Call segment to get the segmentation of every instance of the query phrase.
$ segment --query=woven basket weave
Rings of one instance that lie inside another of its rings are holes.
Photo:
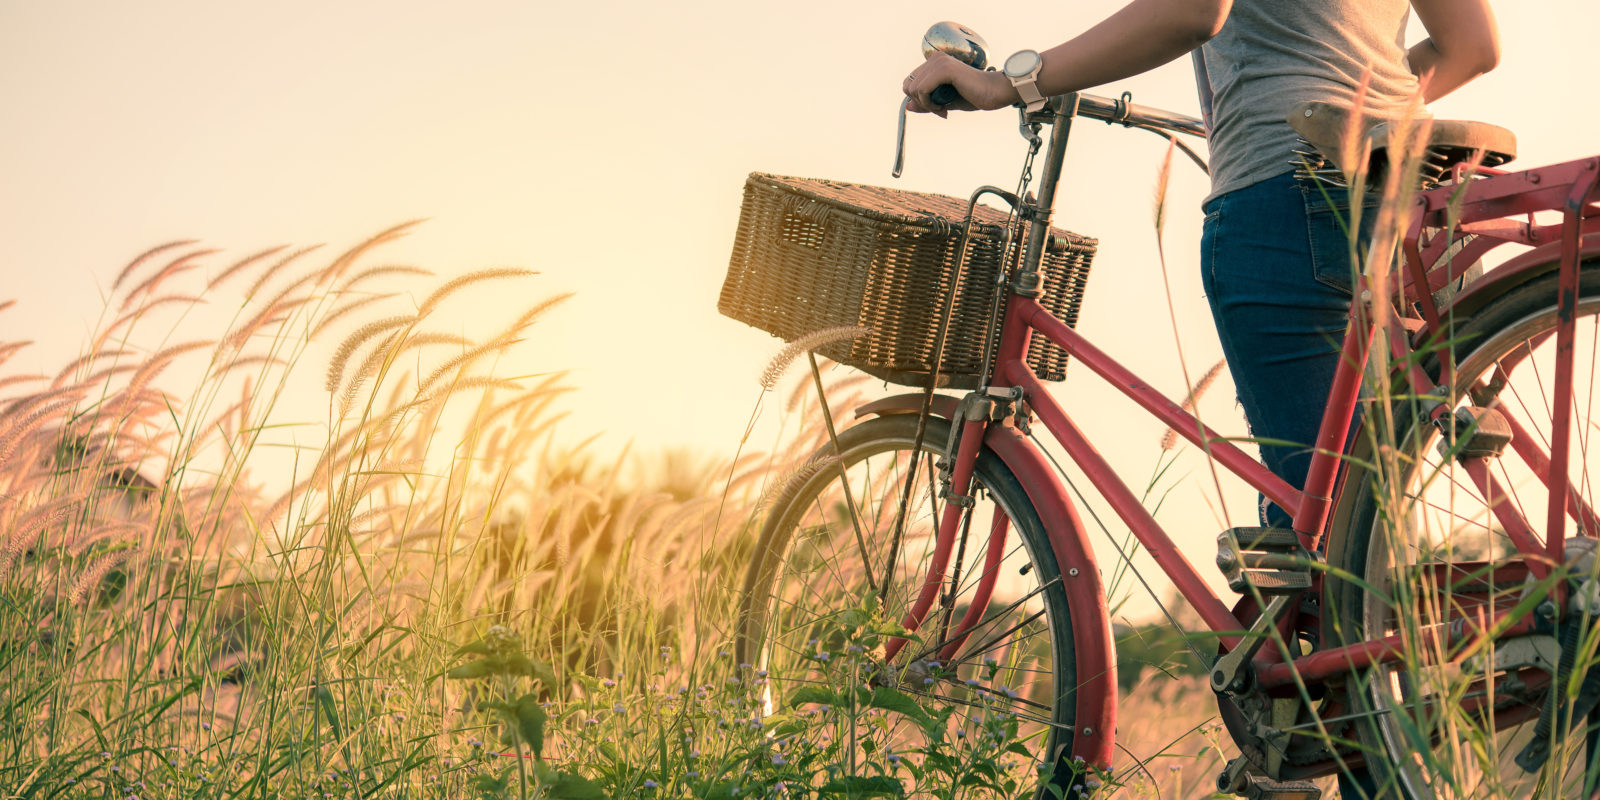
[[[940,387],[973,388],[979,384],[989,311],[1005,255],[1001,252],[1003,212],[979,205],[960,286],[953,285],[967,202],[953,197],[831,181],[752,173],[746,183],[739,227],[719,303],[720,313],[791,341],[822,329],[849,326],[869,327],[869,335],[819,348],[818,353],[892,383],[925,387],[934,356],[939,314],[950,291],[955,291],[954,309],[940,369]],[[1097,241],[1053,228],[1042,271],[1044,293],[1039,302],[1069,326],[1076,322]],[[1064,379],[1067,354],[1035,332],[1029,351],[1029,365],[1044,380]]]

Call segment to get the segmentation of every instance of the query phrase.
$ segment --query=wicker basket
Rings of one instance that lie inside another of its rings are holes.
[[[790,341],[823,329],[848,326],[869,327],[869,335],[819,348],[818,353],[893,383],[925,387],[934,355],[938,316],[952,287],[967,202],[952,197],[823,180],[753,173],[746,182],[740,224],[718,306],[721,313]],[[958,286],[940,372],[940,387],[973,389],[979,382],[989,310],[1005,254],[1001,252],[1003,212],[979,205],[966,266]],[[1068,325],[1075,325],[1097,240],[1053,229],[1043,268],[1044,293],[1039,302]],[[1065,374],[1067,354],[1035,332],[1028,363],[1043,380],[1062,380]]]

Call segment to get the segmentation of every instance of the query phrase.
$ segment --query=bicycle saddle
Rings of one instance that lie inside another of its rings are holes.
[[[1468,160],[1478,151],[1483,151],[1482,166],[1501,166],[1514,159],[1516,154],[1516,139],[1513,132],[1503,127],[1483,122],[1433,119],[1426,144],[1433,163],[1443,171]],[[1287,120],[1291,127],[1331,161],[1337,163],[1342,142],[1350,129],[1350,109],[1344,105],[1320,101],[1306,101],[1291,107]],[[1387,163],[1386,149],[1389,143],[1392,121],[1379,117],[1359,120],[1365,142],[1370,147],[1369,174],[1377,177]]]

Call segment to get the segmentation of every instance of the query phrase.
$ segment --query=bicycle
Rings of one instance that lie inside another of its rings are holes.
[[[1482,123],[1440,122],[1415,156],[1438,187],[1416,192],[1392,287],[1361,277],[1305,489],[1295,489],[1097,348],[1072,327],[1094,243],[1049,227],[1072,120],[1079,117],[1164,133],[1204,136],[1201,120],[1117,100],[1070,93],[1021,118],[1029,147],[1018,192],[983,186],[952,216],[946,198],[906,212],[904,192],[753,175],[746,191],[791,191],[756,227],[799,254],[776,266],[740,261],[751,235],[742,222],[722,312],[792,339],[854,301],[876,313],[873,336],[823,349],[838,362],[920,389],[855,408],[856,423],[840,431],[812,359],[828,440],[772,505],[747,575],[736,636],[737,657],[770,673],[769,713],[832,699],[872,711],[838,735],[852,755],[887,746],[928,754],[966,730],[1028,739],[1041,794],[1083,789],[1112,765],[1116,724],[1116,667],[1107,602],[1074,487],[1037,441],[1045,429],[1198,613],[1216,647],[1209,676],[1227,730],[1243,753],[1218,775],[1219,791],[1261,798],[1317,797],[1307,780],[1365,766],[1383,790],[1408,797],[1593,795],[1600,778],[1600,669],[1591,670],[1600,614],[1595,537],[1600,534],[1589,451],[1600,339],[1600,157],[1512,172],[1491,167],[1515,155],[1510,133]],[[1241,597],[1232,607],[1217,596],[1049,391],[1069,358],[1078,362],[1293,516],[1293,530],[1233,528],[1219,536],[1217,563]],[[874,204],[872,275],[844,275],[866,287],[805,284],[757,290],[761,312],[735,310],[747,270],[809,269],[851,199]],[[1531,248],[1452,292],[1486,252],[1510,243]],[[943,719],[899,720],[903,696],[946,710]],[[1364,383],[1393,384],[1377,401],[1363,401],[1363,375],[1375,350],[1384,356]],[[922,267],[932,290],[895,284]],[[848,686],[836,692],[838,654],[849,656]],[[1042,150],[1036,200],[1025,189]],[[987,195],[1005,202],[1008,214],[978,204]],[[905,312],[938,296],[938,312]],[[921,214],[935,231],[909,231]]]

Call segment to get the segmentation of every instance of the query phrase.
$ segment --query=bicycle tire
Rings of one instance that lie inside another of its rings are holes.
[[[1349,506],[1344,534],[1330,538],[1329,562],[1360,580],[1329,579],[1329,602],[1335,634],[1349,644],[1409,630],[1415,635],[1426,622],[1463,617],[1473,608],[1503,609],[1514,602],[1525,586],[1482,565],[1508,563],[1506,529],[1493,516],[1490,499],[1473,486],[1462,462],[1439,451],[1442,431],[1429,422],[1427,399],[1407,398],[1393,403],[1392,439],[1370,435],[1385,425],[1370,418],[1346,483]],[[1560,740],[1550,761],[1537,773],[1524,772],[1513,760],[1531,735],[1546,696],[1539,675],[1548,677],[1550,637],[1521,637],[1520,657],[1503,642],[1496,652],[1503,663],[1462,661],[1456,668],[1381,665],[1354,676],[1350,691],[1369,768],[1381,796],[1421,800],[1438,797],[1531,797],[1558,790],[1566,798],[1594,779],[1580,727]],[[1466,319],[1458,321],[1447,343],[1458,366],[1449,391],[1452,407],[1492,405],[1516,416],[1527,434],[1548,450],[1558,275],[1553,269],[1486,301]],[[1582,264],[1574,361],[1574,421],[1569,477],[1591,509],[1600,498],[1600,442],[1591,441],[1600,417],[1600,261]],[[1514,446],[1485,463],[1508,499],[1521,509],[1536,533],[1543,528],[1548,493],[1538,480],[1538,470],[1516,455]],[[1370,457],[1395,442],[1400,490],[1383,495],[1380,466]],[[1502,364],[1500,388],[1473,382],[1486,375],[1493,377]],[[1563,536],[1575,535],[1579,526],[1569,511]],[[1427,357],[1424,368],[1437,377],[1440,358]]]
[[[1065,753],[1070,752],[1076,680],[1074,654],[1066,595],[1040,518],[1013,472],[987,447],[976,458],[968,545],[962,558],[952,555],[940,593],[953,580],[960,588],[955,603],[937,602],[914,638],[889,657],[893,635],[860,631],[863,611],[876,617],[866,628],[904,622],[904,614],[928,570],[929,541],[938,524],[930,462],[945,455],[950,423],[931,418],[923,437],[924,463],[918,473],[893,581],[868,580],[864,562],[883,573],[917,426],[916,415],[898,414],[867,420],[838,434],[838,458],[831,443],[820,449],[773,503],[746,577],[735,640],[736,655],[767,680],[761,702],[765,713],[814,714],[824,703],[805,687],[859,686],[858,700],[885,687],[910,695],[936,724],[930,726],[883,708],[843,721],[835,733],[844,748],[839,760],[864,773],[880,771],[885,748],[927,769],[928,754],[941,748],[1005,750],[1012,741],[1024,741],[1033,755],[1018,762],[990,788],[1031,785],[1042,774],[1056,774],[1058,787],[1073,783]],[[957,650],[941,660],[934,631],[959,631],[976,586],[989,574],[996,575],[994,597]],[[840,471],[848,476],[863,531],[847,518]],[[991,562],[988,547],[999,532],[1005,556]],[[1069,769],[1043,769],[1049,754]],[[873,751],[879,751],[880,764],[868,768]]]

